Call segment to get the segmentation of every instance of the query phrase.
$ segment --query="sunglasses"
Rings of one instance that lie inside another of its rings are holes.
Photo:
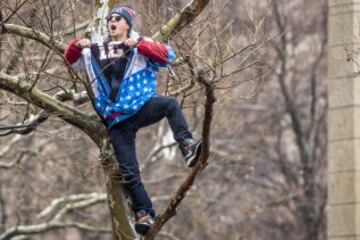
[[[122,18],[122,16],[117,15],[113,15],[109,17],[108,21],[112,21],[113,19],[117,22],[119,22]]]

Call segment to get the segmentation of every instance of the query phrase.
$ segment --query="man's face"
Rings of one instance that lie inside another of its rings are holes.
[[[118,37],[126,36],[128,32],[129,28],[129,26],[124,18],[120,15],[116,14],[112,14],[110,17],[107,25],[110,36],[113,40],[118,40]]]

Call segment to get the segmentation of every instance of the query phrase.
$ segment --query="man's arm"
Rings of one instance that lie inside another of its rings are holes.
[[[139,53],[158,63],[163,65],[168,63],[169,59],[169,51],[167,47],[164,44],[150,40],[145,39],[141,39],[137,46]]]
[[[69,42],[69,43],[66,49],[65,48],[64,57],[65,59],[73,68],[78,69],[84,69],[81,66],[82,49],[91,46],[91,41],[88,39],[82,39],[80,40],[76,38]]]

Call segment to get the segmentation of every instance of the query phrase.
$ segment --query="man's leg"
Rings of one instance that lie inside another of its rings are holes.
[[[150,125],[159,121],[164,117],[167,117],[170,126],[172,130],[174,135],[174,139],[179,143],[179,147],[184,157],[188,167],[193,167],[196,163],[198,159],[201,149],[201,140],[197,141],[193,139],[192,135],[188,129],[188,125],[186,121],[183,113],[180,107],[175,98],[168,97],[162,96],[155,96],[149,100],[137,114],[137,118],[138,128]]]
[[[185,139],[192,138],[192,135],[188,129],[188,125],[185,118],[183,113],[178,103],[175,98],[168,97],[164,96],[154,96],[149,100],[137,114],[138,119],[137,120],[139,128],[153,124],[161,120],[162,118],[167,117],[170,127],[173,130],[174,138],[178,143],[182,143]]]
[[[138,163],[136,156],[135,141],[136,133],[137,129],[131,125],[127,125],[125,121],[112,127],[109,131],[110,138],[114,148],[116,155],[118,161],[125,181],[123,185],[125,190],[131,198],[133,205],[133,211],[136,213],[142,210],[144,210],[148,213],[154,218],[155,213],[152,207],[151,201],[141,181]]]

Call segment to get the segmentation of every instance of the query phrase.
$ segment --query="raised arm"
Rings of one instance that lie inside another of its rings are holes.
[[[139,53],[147,57],[162,66],[166,66],[172,62],[175,58],[176,56],[174,52],[170,46],[165,44],[159,43],[147,38],[142,38],[139,42],[137,46]]]
[[[82,49],[91,46],[91,41],[88,39],[80,39],[76,38],[72,40],[71,40],[67,46],[64,53],[64,57],[67,62],[68,63],[75,69],[79,70],[83,70],[84,68],[82,61]]]

